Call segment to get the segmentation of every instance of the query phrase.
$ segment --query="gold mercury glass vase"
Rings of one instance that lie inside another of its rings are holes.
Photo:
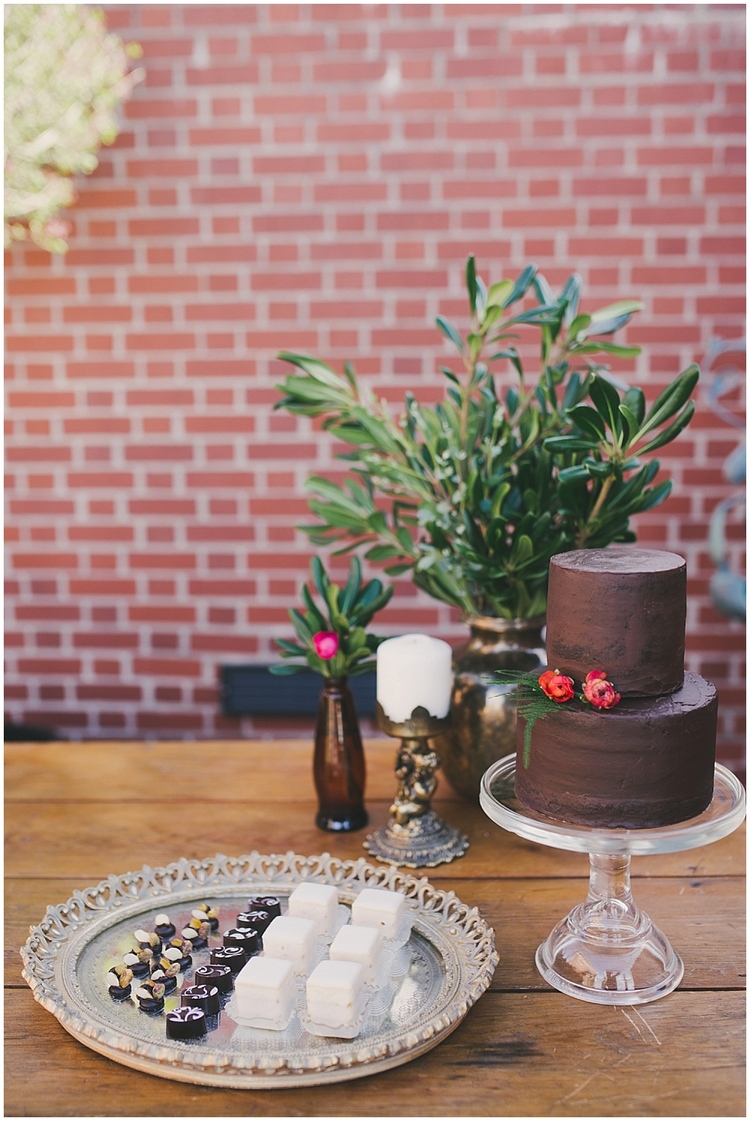
[[[434,739],[434,746],[440,757],[443,772],[455,791],[469,801],[478,802],[481,776],[493,762],[516,751],[516,685],[496,680],[497,671],[530,671],[545,664],[546,658],[542,635],[545,619],[544,615],[528,619],[506,619],[482,616],[470,616],[466,618],[470,631],[469,641],[455,652],[453,660],[454,678],[450,709],[451,723],[449,728]]]

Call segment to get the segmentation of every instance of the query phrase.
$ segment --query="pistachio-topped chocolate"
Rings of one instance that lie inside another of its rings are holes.
[[[219,925],[219,908],[207,902],[203,902],[196,905],[196,908],[192,911],[192,916],[198,918],[202,921],[206,919],[209,923],[211,930],[217,930]]]
[[[150,971],[150,964],[154,957],[153,952],[149,949],[136,948],[123,955],[123,964],[132,970],[134,976],[137,977],[147,976]]]
[[[169,945],[165,947],[164,954],[172,960],[179,960],[181,969],[184,971],[191,967],[192,963],[191,951],[192,949],[191,943],[177,935],[171,939]],[[179,951],[179,958],[174,954],[174,950]]]
[[[210,925],[207,919],[198,917],[194,914],[187,925],[181,932],[182,937],[189,941],[194,949],[204,948],[207,944],[208,939],[211,929]]]
[[[180,972],[180,962],[163,955],[152,962],[151,979],[164,984],[167,995],[177,988],[177,978]]]
[[[133,979],[133,971],[127,966],[123,964],[114,966],[107,974],[107,979],[110,995],[117,1000],[121,1000],[130,996],[131,992],[131,983]]]
[[[142,983],[135,992],[135,996],[138,1001],[140,1009],[145,1012],[153,1013],[157,1013],[162,1011],[164,1007],[165,988],[163,984],[153,980],[149,980]]]
[[[145,949],[150,949],[152,953],[157,954],[161,951],[162,945],[162,941],[159,935],[155,932],[149,932],[142,929],[134,931],[134,936],[140,948]]]
[[[175,925],[166,913],[161,913],[156,916],[154,921],[155,925],[155,932],[163,941],[167,941],[175,935],[176,931]]]

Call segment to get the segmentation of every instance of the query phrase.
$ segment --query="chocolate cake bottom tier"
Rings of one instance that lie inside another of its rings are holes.
[[[697,674],[685,673],[682,689],[664,697],[623,699],[616,707],[605,711],[586,708],[576,703],[563,704],[533,723],[528,764],[524,763],[525,720],[519,712],[515,790],[518,800],[529,809],[572,824],[608,828],[647,828],[669,825],[699,815],[712,800],[718,703],[715,687]]]

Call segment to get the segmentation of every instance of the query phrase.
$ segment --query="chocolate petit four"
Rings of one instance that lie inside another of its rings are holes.
[[[261,934],[258,930],[248,927],[241,928],[235,927],[223,933],[223,944],[225,947],[237,945],[243,948],[248,958],[260,952],[262,948]]]
[[[107,981],[109,988],[109,992],[113,999],[118,1000],[122,1000],[130,996],[131,992],[131,984],[133,977],[133,973],[131,969],[124,965],[115,965],[107,974]]]
[[[281,916],[281,903],[279,898],[274,896],[268,896],[255,896],[249,899],[247,909],[249,911],[256,909],[266,911],[274,918]]]
[[[221,1007],[219,991],[216,986],[207,984],[195,984],[184,989],[181,993],[181,1005],[186,1006],[199,1007],[207,1016],[219,1014]]]
[[[238,928],[251,928],[256,930],[262,935],[270,924],[274,916],[273,917],[269,911],[261,909],[254,909],[239,913],[236,920],[235,926]]]
[[[232,991],[234,983],[233,973],[230,967],[226,965],[212,965],[202,965],[196,968],[194,975],[196,983],[213,985],[218,989],[220,994],[224,994]]]
[[[207,1034],[206,1013],[201,1009],[194,1006],[181,1006],[168,1012],[166,1016],[166,1033],[168,1038],[179,1040],[190,1040],[203,1037]]]
[[[210,951],[210,963],[213,965],[224,965],[229,967],[233,974],[237,974],[247,961],[247,955],[245,950],[241,945],[235,944],[212,948]]]
[[[164,1002],[165,990],[163,985],[156,981],[149,980],[142,983],[135,992],[135,996],[138,1002],[141,1011],[149,1013],[160,1013],[164,1008]]]

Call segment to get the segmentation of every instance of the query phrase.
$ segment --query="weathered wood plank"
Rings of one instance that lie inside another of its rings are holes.
[[[738,993],[678,993],[640,1008],[619,1009],[576,1002],[557,993],[486,994],[452,1035],[432,1051],[399,1068],[358,1080],[324,1087],[256,1091],[198,1087],[135,1072],[92,1052],[67,1035],[54,1018],[34,1002],[29,992],[12,991],[6,997],[6,1116],[377,1116],[570,1116],[744,1116],[744,997]]]
[[[658,878],[638,881],[636,901],[665,932],[686,963],[682,989],[728,989],[745,987],[745,927],[744,880],[717,877],[701,879]],[[478,907],[482,915],[494,927],[500,962],[491,987],[495,990],[549,991],[533,964],[535,949],[555,924],[573,905],[584,900],[586,888],[585,880],[466,880],[429,877],[446,890],[452,890],[463,902]],[[75,889],[93,885],[62,879],[33,879],[25,881],[7,880],[5,911],[5,984],[11,986],[23,986],[19,950],[28,937],[29,926],[40,922],[48,905],[64,903]]]
[[[371,827],[348,836],[319,831],[314,825],[315,801],[292,800],[283,808],[274,803],[229,802],[220,807],[203,803],[131,802],[118,807],[114,829],[112,803],[7,803],[5,811],[5,873],[18,877],[66,876],[92,883],[114,872],[119,874],[149,865],[158,867],[181,857],[204,859],[219,851],[233,856],[256,850],[267,853],[293,851],[305,854],[328,852],[345,860],[365,856],[362,843],[368,831],[388,821],[388,804],[368,802]],[[466,879],[482,878],[580,876],[588,874],[588,856],[547,848],[516,837],[490,822],[479,808],[458,801],[442,810],[446,819],[466,832],[472,842],[467,854],[450,865],[451,875]],[[715,844],[681,853],[634,858],[632,875],[688,875],[697,877],[744,873],[742,829]]]
[[[5,750],[5,781],[8,800],[68,802],[105,801],[120,804],[131,801],[198,802],[221,803],[252,800],[284,804],[298,798],[307,800],[314,797],[312,770],[313,740],[311,732],[309,741],[262,741],[136,742],[88,741],[83,743],[8,744]],[[366,741],[367,797],[376,800],[391,799],[397,787],[394,772],[397,742],[386,737]],[[446,780],[440,782],[439,793],[441,800],[457,800]],[[207,767],[220,777],[217,783],[206,784]],[[66,756],[61,767],[60,753]]]
[[[113,855],[107,867],[92,873],[96,878],[143,865],[166,863],[181,855],[204,857],[215,851],[241,853],[254,847],[264,851],[331,852],[343,858],[361,857],[365,830],[346,838],[317,831],[313,824],[315,805],[310,769],[310,746],[296,741],[206,743],[156,743],[10,744],[5,751],[8,846],[5,860],[22,875],[40,875],[31,850],[55,859],[75,856],[76,846],[90,852],[84,833],[92,829],[97,851]],[[478,807],[456,798],[443,781],[435,804],[446,819],[466,832],[472,841],[470,850],[454,867],[467,877],[579,875],[587,857],[551,849],[516,838],[491,822]],[[744,829],[715,844],[701,849],[633,860],[633,875],[681,875],[744,874],[745,862]],[[369,778],[367,800],[372,829],[386,822],[395,787],[391,740],[368,740]],[[189,806],[196,823],[193,849],[181,814],[178,809]],[[40,874],[86,874],[79,864],[46,868]],[[108,804],[118,806],[119,836],[112,836]],[[53,833],[68,827],[73,835],[56,846]],[[100,830],[104,823],[107,835],[103,848]],[[61,815],[60,804],[72,806]],[[31,845],[31,832],[40,831]],[[258,828],[247,828],[251,818]]]

